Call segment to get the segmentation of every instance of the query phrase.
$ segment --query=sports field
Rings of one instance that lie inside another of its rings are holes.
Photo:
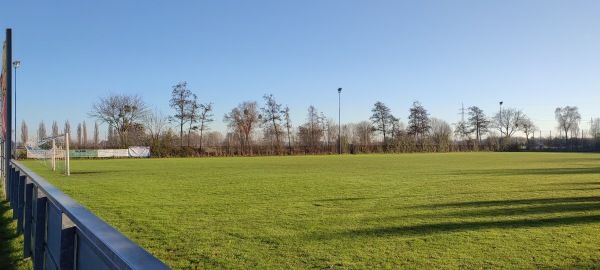
[[[600,154],[530,153],[452,153],[444,154],[364,155],[226,158],[72,160],[72,175],[68,177],[47,171],[33,160],[23,162],[92,211],[175,269],[308,269],[312,268],[357,269],[459,269],[598,269],[600,265]]]

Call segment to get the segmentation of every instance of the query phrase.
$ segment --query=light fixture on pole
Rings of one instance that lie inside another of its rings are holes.
[[[342,154],[341,137],[341,94],[342,88],[338,88],[338,154]]]
[[[14,124],[14,130],[15,138],[14,143],[15,147],[14,154],[14,159],[17,160],[18,158],[18,148],[17,127],[17,78],[17,68],[20,67],[20,61],[14,61],[13,64],[15,72],[14,73]]]
[[[499,103],[500,107],[499,116],[499,122],[501,126],[502,124],[502,107],[503,101],[500,101]]]
[[[499,104],[500,108],[499,115],[498,123],[499,121],[500,130],[501,134],[500,135],[500,142],[502,142],[502,129],[503,125],[502,112],[502,107],[503,101],[500,101]]]

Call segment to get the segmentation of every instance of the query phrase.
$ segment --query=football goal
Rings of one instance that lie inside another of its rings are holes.
[[[69,141],[69,133],[59,134],[44,138],[36,142],[29,141],[26,145],[27,149],[27,157],[35,159],[47,168],[53,171],[58,171],[66,175],[70,175]]]

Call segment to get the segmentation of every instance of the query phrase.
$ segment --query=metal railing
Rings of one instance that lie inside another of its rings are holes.
[[[4,183],[5,194],[13,211],[13,218],[17,219],[17,230],[24,235],[24,258],[31,258],[35,269],[170,269],[169,267],[138,245],[52,185],[44,179],[20,163],[13,160]]]

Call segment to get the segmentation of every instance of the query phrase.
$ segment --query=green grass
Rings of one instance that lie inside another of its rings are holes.
[[[590,154],[526,153],[454,153],[449,154],[364,155],[232,158],[73,160],[70,178],[47,171],[31,160],[24,163],[173,268],[180,269],[306,269],[310,268],[383,269],[600,269],[600,155]]]
[[[13,213],[9,206],[9,202],[5,201],[4,193],[0,191],[0,269],[5,270],[28,269],[32,269],[32,265],[31,260],[23,260],[23,237],[20,237],[16,232],[17,222],[13,218]],[[2,184],[0,184],[0,190],[2,189]]]

